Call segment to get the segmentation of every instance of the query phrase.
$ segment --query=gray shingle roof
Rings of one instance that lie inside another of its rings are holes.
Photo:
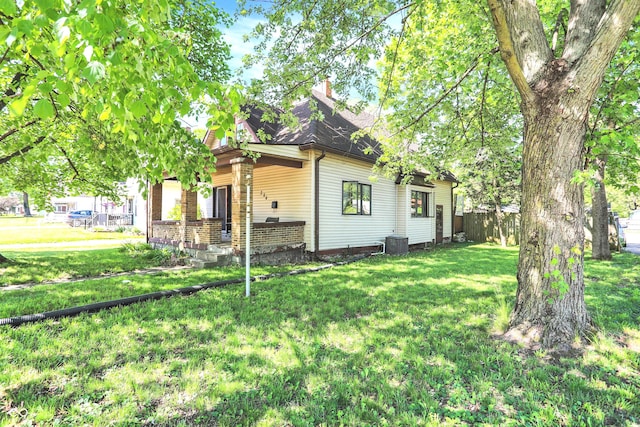
[[[248,118],[247,122],[255,133],[261,128],[270,138],[266,144],[306,146],[313,143],[318,149],[327,149],[333,152],[360,158],[373,162],[382,154],[379,142],[367,135],[352,140],[353,134],[374,124],[374,117],[364,112],[356,114],[348,110],[335,111],[335,101],[319,92],[313,90],[312,97],[295,105],[292,112],[298,120],[298,126],[292,129],[277,123],[262,122],[264,112],[260,109],[255,107],[247,107]],[[317,109],[325,119],[321,120],[314,118],[312,103],[317,104]]]
[[[372,127],[375,122],[375,117],[365,112],[356,114],[348,110],[336,110],[336,101],[317,91],[313,91],[311,98],[294,105],[292,113],[298,120],[298,126],[292,129],[281,124],[262,121],[264,111],[256,107],[246,107],[248,115],[247,122],[255,133],[261,128],[270,138],[265,143],[276,145],[292,145],[307,148],[325,149],[334,153],[356,158],[375,163],[382,153],[380,143],[367,134],[352,140],[352,135],[358,131]],[[436,175],[440,180],[458,182],[456,177],[450,171],[441,171]],[[325,119],[319,120],[313,117],[312,101],[316,103],[317,109]],[[432,174],[421,173],[426,178]]]

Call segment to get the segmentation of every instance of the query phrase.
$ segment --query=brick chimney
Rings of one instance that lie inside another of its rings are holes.
[[[329,79],[327,77],[324,82],[324,93],[326,97],[331,98],[332,96],[331,84]]]

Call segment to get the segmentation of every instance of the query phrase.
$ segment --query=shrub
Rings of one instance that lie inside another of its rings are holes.
[[[132,242],[125,242],[120,248],[121,251],[124,252],[133,257],[150,257],[150,252],[154,251],[150,244],[139,242],[134,243]]]

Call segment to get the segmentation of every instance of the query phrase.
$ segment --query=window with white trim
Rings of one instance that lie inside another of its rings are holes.
[[[424,217],[433,217],[434,215],[433,209],[430,202],[432,197],[431,193],[413,190],[411,192],[411,217],[417,218]]]
[[[342,215],[371,215],[372,186],[368,184],[363,184],[356,181],[343,181],[342,186]]]

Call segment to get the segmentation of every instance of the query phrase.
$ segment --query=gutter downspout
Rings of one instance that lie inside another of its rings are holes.
[[[146,208],[145,206],[146,222],[146,243],[149,244],[152,224],[151,226],[151,214],[149,210],[149,199],[151,195],[151,188],[149,180],[147,178],[146,182],[147,192],[147,196],[145,202]]]
[[[319,219],[320,215],[319,202],[319,197],[320,185],[319,181],[320,177],[319,170],[319,164],[322,159],[325,158],[326,154],[325,150],[322,150],[322,154],[315,159],[315,166],[314,199],[314,249],[315,257],[317,258],[319,250]]]
[[[451,242],[453,242],[453,236],[455,233],[455,210],[454,201],[453,190],[459,186],[459,185],[458,181],[457,183],[456,181],[455,186],[451,185]]]

